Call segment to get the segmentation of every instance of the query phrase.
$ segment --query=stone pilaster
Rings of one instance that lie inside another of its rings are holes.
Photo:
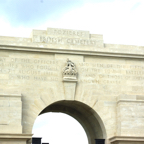
[[[0,133],[22,133],[22,107],[21,94],[18,95],[14,94],[1,94],[0,97]]]

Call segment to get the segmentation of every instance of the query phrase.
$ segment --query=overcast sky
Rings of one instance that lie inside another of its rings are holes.
[[[47,27],[58,28],[72,29],[89,31],[93,34],[103,34],[104,39],[104,43],[128,44],[129,45],[144,45],[144,0],[1,0],[0,5],[0,36],[9,36],[24,37],[28,37],[33,29],[37,29],[46,30]],[[74,134],[71,134],[71,128],[74,128],[73,132],[75,131],[78,136],[77,138],[75,135],[76,141],[71,143],[75,144],[87,144],[85,133],[82,132],[82,128],[78,128],[78,123],[72,118],[65,115],[55,115],[49,114],[46,116],[43,115],[37,119],[33,131],[36,136],[45,136],[43,139],[46,143],[47,139],[50,144],[70,144],[70,140],[74,139]],[[64,133],[66,131],[68,139],[64,140],[60,143],[59,138],[60,140],[62,136],[60,134],[64,135],[64,139],[66,137]],[[64,125],[66,126],[64,132],[62,130]],[[80,137],[81,141],[78,141]],[[54,128],[56,126],[61,126]],[[56,132],[59,131],[59,133]]]
[[[85,132],[83,128],[79,123],[79,122],[72,117],[66,114],[60,113],[46,113],[48,114],[43,114],[37,117],[37,118],[33,127],[33,131],[34,135],[32,136],[37,137],[42,137],[42,142],[46,142],[50,144],[88,144],[88,140]]]
[[[29,37],[32,29],[41,29],[46,30],[47,27],[61,28],[83,30],[87,30],[91,33],[99,34],[103,34],[105,43],[129,44],[130,45],[144,45],[144,0],[5,0],[0,3],[0,35],[4,36],[10,36]]]

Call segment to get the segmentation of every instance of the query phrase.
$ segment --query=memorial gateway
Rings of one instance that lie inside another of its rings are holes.
[[[38,115],[48,112],[63,112],[75,118],[83,127],[87,135],[89,144],[95,144],[96,140],[105,140],[105,144],[144,144],[144,46],[138,46],[109,44],[103,43],[103,35],[91,34],[87,31],[49,28],[46,30],[33,30],[30,38],[12,37],[0,36],[0,144],[30,144],[31,142],[33,125]]]

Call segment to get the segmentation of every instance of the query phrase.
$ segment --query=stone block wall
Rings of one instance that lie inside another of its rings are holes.
[[[21,95],[12,95],[0,94],[0,133],[22,133],[22,106]]]

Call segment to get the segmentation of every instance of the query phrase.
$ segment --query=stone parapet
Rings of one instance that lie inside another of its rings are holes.
[[[103,35],[99,34],[90,34],[89,31],[75,30],[63,29],[51,28],[47,28],[47,30],[33,30],[30,38],[14,37],[12,37],[0,36],[0,49],[9,49],[13,49],[12,46],[18,46],[19,51],[20,50],[37,51],[38,46],[42,52],[44,49],[45,51],[49,50],[49,51],[53,50],[60,51],[65,50],[69,51],[69,50],[74,52],[76,51],[80,51],[81,55],[84,52],[90,53],[90,55],[116,56],[119,57],[136,57],[143,58],[144,50],[144,46],[125,45],[121,44],[107,44],[103,42]],[[24,48],[26,47],[30,47],[28,49]]]

